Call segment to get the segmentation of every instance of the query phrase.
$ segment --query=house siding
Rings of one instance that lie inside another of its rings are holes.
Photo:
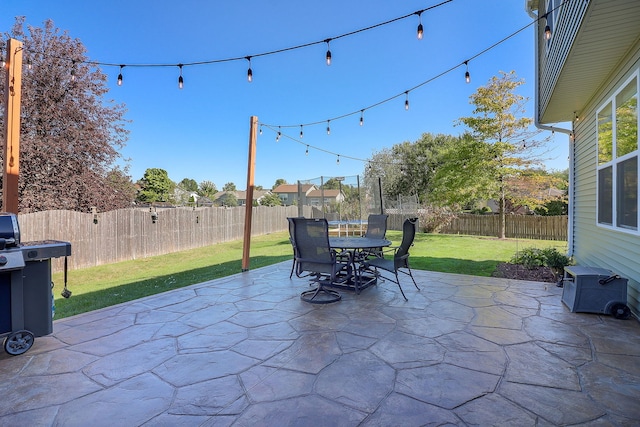
[[[575,138],[573,151],[575,180],[573,212],[574,223],[573,234],[574,248],[573,255],[577,264],[606,268],[628,279],[628,305],[636,316],[640,316],[640,234],[623,232],[598,226],[596,217],[597,195],[597,167],[596,153],[597,147],[596,112],[628,78],[640,68],[640,43],[636,43],[634,47],[618,67],[617,72],[608,79],[592,100],[583,110],[582,116],[579,121],[574,123]]]
[[[568,56],[577,34],[585,12],[587,8],[587,2],[565,2],[559,10],[558,22],[554,25],[554,34],[548,46],[540,46],[538,53],[539,69],[542,71],[539,77],[538,98],[539,118],[546,109],[551,99],[551,97],[560,77],[560,74]],[[538,40],[542,39],[542,35],[540,32]],[[541,25],[539,29],[544,30],[544,25]],[[541,17],[545,11],[541,11]]]

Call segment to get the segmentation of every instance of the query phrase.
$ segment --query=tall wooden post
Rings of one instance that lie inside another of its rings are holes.
[[[2,211],[18,214],[18,190],[19,168],[20,138],[21,81],[22,73],[22,42],[10,38],[7,43],[5,86],[5,130],[4,141],[5,149],[4,153],[3,196]]]
[[[249,271],[251,234],[253,199],[255,167],[255,160],[257,133],[257,126],[258,120],[257,116],[251,116],[250,121],[248,164],[246,192],[245,215],[244,235],[243,244],[242,272]]]

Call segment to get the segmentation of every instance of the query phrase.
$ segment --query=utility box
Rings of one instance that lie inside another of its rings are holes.
[[[567,266],[564,270],[562,302],[573,312],[581,312],[605,314],[609,314],[619,318],[628,318],[631,312],[627,306],[627,279],[619,276],[609,270],[603,268],[579,266]]]

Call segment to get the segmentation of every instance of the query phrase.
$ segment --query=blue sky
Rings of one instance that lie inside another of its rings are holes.
[[[325,0],[319,3],[290,0],[256,1],[150,0],[91,2],[76,0],[2,0],[0,31],[10,30],[14,16],[25,15],[29,25],[39,26],[50,17],[56,26],[82,41],[93,61],[118,64],[174,64],[252,56],[253,82],[247,83],[247,60],[183,67],[184,89],[178,90],[179,67],[125,67],[123,86],[116,86],[119,67],[100,67],[109,77],[109,99],[126,104],[131,134],[122,155],[130,159],[131,178],[139,180],[147,168],[164,168],[174,182],[187,178],[213,181],[219,188],[231,181],[241,190],[246,186],[250,116],[257,116],[260,123],[282,127],[283,137],[277,143],[275,131],[265,126],[257,142],[255,184],[270,188],[278,177],[293,182],[325,176],[348,176],[362,174],[366,163],[348,158],[367,159],[375,152],[405,141],[416,141],[425,132],[459,135],[465,128],[453,125],[458,118],[472,114],[469,96],[501,71],[514,71],[527,82],[518,91],[531,99],[527,104],[528,116],[534,116],[534,43],[533,26],[478,57],[474,56],[531,22],[524,8],[525,0],[454,0],[423,13],[420,18],[424,28],[424,39],[417,40],[418,15],[347,37],[335,37],[440,4],[441,0],[392,2],[384,0]],[[556,132],[549,145],[547,169],[567,168],[568,136]],[[324,40],[331,38],[332,65],[325,64],[326,43],[266,56],[258,54]],[[359,126],[360,113],[330,121],[331,134],[327,135],[327,119],[335,118],[364,109],[364,126]],[[464,65],[438,76],[469,59],[470,85],[464,82]],[[411,108],[405,112],[404,103],[407,89]],[[367,108],[398,94],[402,95],[373,108]],[[322,123],[303,127],[304,137],[300,138],[300,124]]]

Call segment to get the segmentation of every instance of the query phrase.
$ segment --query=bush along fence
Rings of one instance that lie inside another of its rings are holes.
[[[242,207],[170,208],[123,209],[101,213],[84,213],[61,210],[22,214],[18,217],[22,241],[60,240],[71,242],[72,256],[67,260],[70,270],[159,255],[231,241],[244,239],[245,206]],[[252,236],[288,230],[287,217],[299,215],[297,206],[267,207],[252,207]],[[52,259],[53,271],[61,271],[64,259]],[[304,216],[311,216],[310,210]]]
[[[566,241],[568,230],[567,216],[507,215],[506,218],[506,238],[514,238],[552,240]],[[500,221],[499,215],[480,215],[465,214],[456,216],[448,225],[443,227],[438,231],[443,234],[460,234],[490,236],[498,236]]]

